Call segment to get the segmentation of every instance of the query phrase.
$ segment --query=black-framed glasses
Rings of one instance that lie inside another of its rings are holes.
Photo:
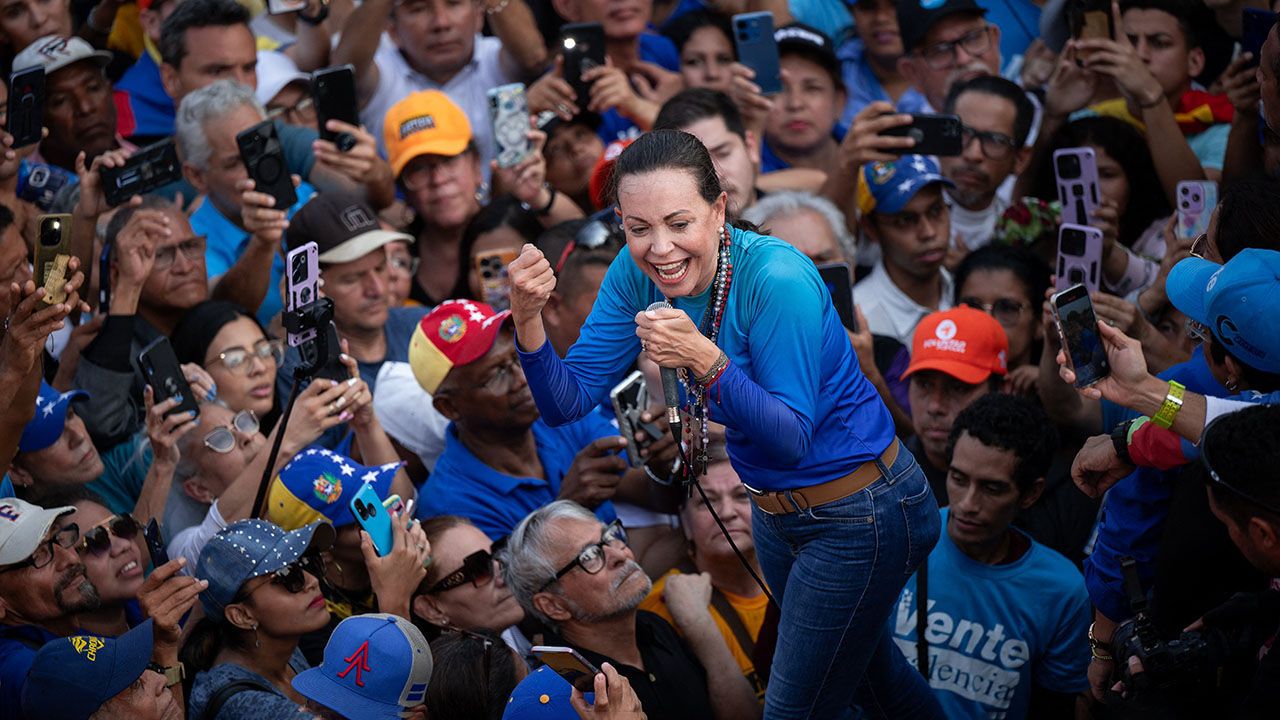
[[[940,42],[925,46],[917,51],[929,67],[935,70],[944,70],[952,68],[957,60],[957,48],[962,48],[969,56],[978,56],[988,51],[991,46],[991,35],[989,25],[982,28],[971,31],[952,41]]]
[[[109,552],[111,545],[111,537],[114,536],[124,540],[131,541],[137,536],[140,525],[136,519],[129,513],[125,513],[114,516],[84,532],[81,537],[77,550],[80,554],[90,553],[96,556],[101,556]]]
[[[627,534],[620,520],[615,520],[604,528],[599,542],[589,545],[580,552],[576,558],[556,572],[555,577],[550,579],[539,588],[537,592],[542,592],[574,569],[580,567],[588,574],[597,574],[605,567],[606,561],[604,549],[606,545],[625,545],[627,541]]]
[[[211,450],[220,454],[230,453],[236,445],[236,438],[233,429],[243,434],[249,434],[256,433],[260,427],[258,419],[252,411],[246,409],[236,413],[232,420],[231,426],[222,426],[213,428],[204,438],[204,445]]]
[[[48,539],[41,542],[27,559],[0,569],[0,574],[29,567],[35,569],[43,568],[51,563],[55,555],[54,544],[67,549],[73,547],[80,537],[79,526],[75,523],[69,523],[53,533]]]
[[[1240,489],[1224,480],[1214,468],[1208,452],[1208,443],[1206,438],[1213,433],[1213,422],[1204,431],[1199,449],[1201,462],[1206,471],[1206,478],[1212,485],[1219,487],[1244,500],[1258,507],[1276,515],[1280,516],[1280,507],[1262,500],[1250,493]]]
[[[251,350],[243,347],[234,347],[221,352],[215,362],[221,362],[228,371],[235,371],[248,368],[250,359],[255,357],[265,362],[273,357],[278,367],[283,362],[284,352],[284,344],[282,340],[264,338],[256,342]]]
[[[612,242],[619,247],[626,242],[620,226],[597,219],[589,222],[578,230],[573,237],[565,246],[555,266],[555,273],[559,275],[567,261],[574,251],[578,249],[596,250]]]
[[[981,299],[974,297],[965,297],[960,299],[960,303],[967,306],[984,312],[990,315],[1002,325],[1013,326],[1018,322],[1024,309],[1028,307],[1028,303],[1023,303],[1007,298],[998,298],[992,303],[984,303]]]
[[[478,588],[488,584],[494,577],[494,558],[489,550],[479,550],[465,557],[460,568],[444,576],[427,590],[427,594],[437,594],[470,583]]]
[[[1007,160],[1017,148],[1017,142],[1011,137],[999,132],[978,130],[962,123],[961,128],[962,146],[967,147],[975,138],[979,140],[981,152],[987,159],[998,161]]]
[[[207,236],[195,236],[183,240],[176,244],[156,249],[154,255],[153,270],[163,270],[172,266],[179,252],[190,261],[194,262],[203,257],[206,249]]]

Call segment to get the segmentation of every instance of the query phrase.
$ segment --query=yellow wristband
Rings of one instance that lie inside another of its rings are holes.
[[[1168,390],[1164,401],[1156,414],[1150,420],[1157,426],[1164,429],[1170,429],[1183,404],[1183,400],[1185,392],[1185,386],[1171,379],[1168,383]]]

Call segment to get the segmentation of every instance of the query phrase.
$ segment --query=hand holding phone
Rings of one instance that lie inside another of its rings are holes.
[[[1205,181],[1180,181],[1176,187],[1177,209],[1176,207],[1177,221],[1175,234],[1179,239],[1192,240],[1202,234],[1207,233],[1213,211],[1218,202],[1218,190],[1216,181],[1203,180]]]
[[[525,86],[521,83],[513,83],[490,89],[487,93],[496,146],[496,160],[500,168],[513,168],[530,155],[531,147],[528,134],[530,128],[528,103],[526,99]]]
[[[1103,244],[1103,232],[1095,227],[1065,223],[1059,227],[1059,242],[1056,263],[1056,276],[1055,287],[1060,290],[1064,290],[1074,285],[1082,284],[1091,292],[1096,292],[1100,289],[1102,266]]]
[[[913,154],[943,156],[959,156],[963,151],[963,133],[961,121],[957,115],[923,114],[912,114],[912,123],[885,129],[880,135],[908,137],[914,140],[915,144],[909,148],[887,150],[899,154]]]
[[[582,692],[594,692],[594,677],[602,671],[577,651],[565,646],[540,646],[531,647],[530,652],[564,679],[572,686]]]
[[[273,121],[266,120],[238,134],[236,138],[242,160],[250,178],[254,180],[255,190],[272,196],[275,200],[275,209],[289,210],[298,200],[286,160]]]
[[[360,125],[354,68],[350,63],[318,70],[312,75],[311,91],[317,118],[318,129],[321,139],[331,141],[341,152],[347,152],[356,145],[355,137],[348,133],[328,130],[326,126],[329,120],[337,120],[356,127]]]
[[[482,300],[499,312],[510,308],[510,281],[507,267],[520,255],[518,250],[505,250],[477,255],[475,262],[475,268],[480,280]]]
[[[562,26],[560,35],[563,65],[563,77],[571,85],[576,97],[576,102],[580,108],[586,108],[590,99],[590,83],[582,80],[581,75],[589,69],[606,65],[604,28],[601,23],[573,23]]]
[[[1077,285],[1052,295],[1051,304],[1063,346],[1076,377],[1075,387],[1085,388],[1095,384],[1110,375],[1110,368],[1098,326],[1098,322],[1088,290],[1084,285]]]
[[[1061,148],[1053,153],[1054,169],[1059,199],[1062,209],[1062,222],[1077,225],[1091,225],[1091,216],[1101,204],[1096,158],[1093,149],[1088,147]]]
[[[153,517],[144,529],[143,534],[150,556],[153,568],[157,568],[169,562],[169,557],[167,553],[157,520]]]
[[[842,262],[819,264],[818,270],[832,297],[833,304],[842,323],[851,332],[859,332],[855,316],[852,281],[852,273],[849,264]]]
[[[640,467],[646,459],[642,454],[654,441],[663,435],[654,423],[645,423],[640,419],[651,403],[647,385],[642,372],[637,370],[615,386],[610,393],[610,398],[618,424],[619,434],[627,440],[628,454],[632,467]],[[637,440],[637,434],[642,434],[648,440]]]
[[[153,391],[155,403],[159,403],[176,396],[182,397],[179,404],[166,413],[166,417],[179,413],[191,413],[192,417],[198,416],[198,406],[194,395],[184,375],[168,338],[161,336],[144,348],[138,355],[138,362],[146,381]]]
[[[103,167],[99,170],[103,195],[109,205],[117,207],[135,196],[145,194],[182,178],[182,171],[173,139],[166,139],[134,152],[121,167]]]
[[[383,558],[394,550],[394,538],[391,515],[370,482],[365,482],[349,504],[357,523],[368,533],[378,556]]]
[[[43,300],[47,304],[62,303],[67,299],[66,284],[71,274],[69,264],[72,254],[72,216],[68,214],[48,214],[37,217],[37,237],[34,267],[36,282],[44,287],[45,293]]]
[[[14,137],[11,148],[15,149],[38,143],[42,138],[42,123],[46,77],[43,65],[16,71],[10,75],[6,122],[6,131]]]

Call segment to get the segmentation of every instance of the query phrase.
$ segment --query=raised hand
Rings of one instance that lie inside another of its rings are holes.
[[[518,327],[522,324],[540,316],[542,310],[556,286],[555,273],[545,255],[533,244],[526,244],[522,247],[520,255],[507,267],[511,286],[510,296],[512,316]]]
[[[559,494],[559,499],[567,499],[589,508],[594,508],[613,497],[621,478],[621,473],[627,469],[627,462],[616,452],[626,447],[626,439],[620,436],[606,436],[595,440],[576,455],[572,465],[563,478]]]
[[[557,54],[553,68],[529,86],[525,93],[530,114],[535,117],[543,111],[552,111],[563,120],[572,120],[580,111],[578,100],[572,86],[563,76],[563,57]]]
[[[369,573],[371,585],[381,611],[400,615],[406,619],[411,619],[409,607],[412,596],[426,574],[425,561],[430,555],[430,545],[418,522],[407,513],[392,518],[393,548],[387,556],[379,556],[368,533],[360,530],[360,547]]]

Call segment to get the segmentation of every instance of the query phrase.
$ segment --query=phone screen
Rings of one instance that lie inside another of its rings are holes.
[[[1054,298],[1059,327],[1075,373],[1077,387],[1085,387],[1093,384],[1109,375],[1109,367],[1091,300],[1083,286],[1076,286],[1060,294],[1060,298]]]

